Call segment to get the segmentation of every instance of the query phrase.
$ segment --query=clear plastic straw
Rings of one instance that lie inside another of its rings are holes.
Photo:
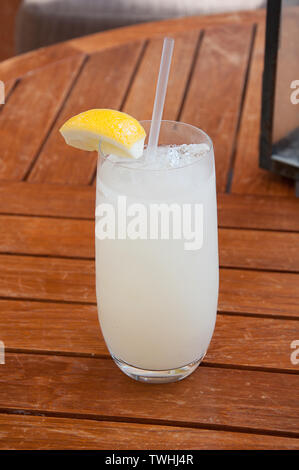
[[[155,158],[156,151],[158,144],[161,123],[164,105],[168,82],[169,72],[171,63],[174,44],[174,39],[167,37],[164,40],[159,73],[154,104],[151,125],[150,130],[147,151],[145,156],[151,160]]]

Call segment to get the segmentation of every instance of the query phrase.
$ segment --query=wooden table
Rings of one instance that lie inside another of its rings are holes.
[[[258,168],[258,147],[260,100],[264,44],[264,11],[182,19],[134,26],[80,38],[14,58],[0,64],[0,79],[5,80],[7,100],[0,113],[0,220],[0,338],[6,345],[6,363],[0,366],[0,446],[4,449],[104,448],[109,449],[204,449],[299,448],[299,369],[291,343],[299,338],[299,202],[294,196],[293,184]],[[201,127],[210,134],[215,144],[219,214],[220,272],[219,312],[214,337],[204,362],[194,374],[182,382],[165,385],[147,385],[128,379],[112,362],[102,339],[98,323],[94,284],[94,212],[96,156],[66,147],[57,129],[70,116],[93,107],[119,108],[141,119],[150,119],[163,35],[174,34],[176,43],[164,118],[184,121]]]

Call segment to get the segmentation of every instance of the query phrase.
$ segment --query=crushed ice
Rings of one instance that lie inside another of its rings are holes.
[[[178,146],[174,145],[166,146],[158,146],[155,162],[153,161],[150,163],[154,163],[160,168],[176,168],[188,165],[196,162],[198,159],[209,151],[209,146],[204,143],[200,144],[185,144]]]
[[[199,144],[186,144],[178,145],[158,146],[156,153],[155,158],[148,158],[145,151],[142,157],[138,159],[125,159],[122,157],[118,157],[114,155],[110,155],[108,158],[110,162],[123,164],[127,167],[139,169],[158,170],[183,167],[196,162],[201,157],[209,151],[209,146],[204,143]]]

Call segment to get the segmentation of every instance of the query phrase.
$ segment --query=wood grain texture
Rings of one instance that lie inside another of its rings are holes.
[[[227,229],[224,228],[219,230],[219,243],[220,265],[228,267],[236,267],[260,269],[268,269],[299,272],[299,233],[289,233],[279,232]]]
[[[56,218],[13,216],[3,216],[0,216],[0,252],[54,256],[60,256],[86,258],[94,259],[94,235],[95,225],[94,221]]]
[[[47,412],[74,413],[83,417],[91,416],[128,418],[136,420],[143,420],[155,424],[178,424],[182,424],[227,426],[231,430],[246,429],[288,433],[298,436],[299,375],[206,367],[201,367],[182,382],[151,386],[141,383],[137,383],[123,374],[111,360],[105,359],[19,354],[6,354],[6,363],[0,368],[0,409],[43,410]]]
[[[80,38],[73,39],[65,43],[66,46],[88,53],[93,53],[98,50],[133,41],[140,40],[147,38],[183,33],[188,31],[213,28],[216,26],[231,24],[252,24],[265,21],[265,9],[255,10],[222,14],[205,15],[188,17],[140,24],[106,31]]]
[[[294,196],[294,183],[291,181],[259,168],[259,145],[261,102],[262,77],[264,62],[264,48],[265,28],[263,24],[258,24],[252,57],[246,93],[237,145],[231,191],[237,193],[248,194]]]
[[[0,252],[6,253],[87,258],[94,259],[94,235],[95,223],[91,220],[77,220],[57,218],[18,216],[9,216],[1,215],[0,220]],[[246,230],[219,228],[219,243],[220,263],[221,267],[229,267],[259,269],[266,269],[299,272],[299,233],[291,233],[271,231]]]
[[[221,312],[244,313],[248,312],[258,315],[266,315],[272,317],[278,316],[287,317],[299,317],[299,279],[298,274],[288,273],[253,271],[233,269],[220,269],[220,281],[219,302],[218,307]]]
[[[95,209],[95,189],[89,186],[83,185],[68,185],[36,183],[32,184],[25,182],[0,182],[0,213],[5,214],[58,217],[73,218],[94,219]]]
[[[93,219],[95,208],[95,188],[83,185],[35,184],[28,184],[24,182],[0,182],[0,213],[5,214],[45,216],[73,218]],[[281,231],[299,231],[299,200],[292,197],[259,196],[251,195],[218,193],[217,197],[218,209],[218,222],[220,227],[234,228],[265,229]]]
[[[98,321],[97,309],[95,305],[62,304],[51,302],[39,302],[4,300],[0,300],[0,325],[1,339],[5,344],[6,350],[15,350],[78,355],[103,356],[110,357],[104,342]],[[210,347],[204,361],[210,364],[221,364],[245,367],[270,368],[298,371],[298,366],[290,361],[291,350],[290,345],[295,338],[299,338],[299,322],[286,320],[225,315],[218,314],[216,327]]]
[[[50,258],[7,256],[0,256],[0,295],[5,297],[22,298],[65,301],[76,302],[95,302],[95,279],[94,262],[92,261]]]
[[[54,61],[80,52],[93,53],[103,49],[124,44],[131,41],[142,40],[147,37],[163,36],[166,34],[184,33],[186,31],[212,27],[219,24],[251,23],[263,21],[266,13],[262,9],[243,12],[237,12],[226,14],[221,14],[202,16],[195,16],[134,25],[126,27],[105,31],[91,35],[73,39],[64,43],[60,43],[23,54],[1,62],[0,67],[0,78],[7,79],[21,76],[31,70],[41,67]],[[12,0],[15,2],[19,0]]]
[[[95,290],[95,270],[94,261],[90,260],[50,258],[23,256],[10,256],[0,255],[0,296],[15,299],[36,299],[69,302],[96,303]],[[220,269],[220,278],[219,310],[225,312],[286,317],[299,317],[299,301],[298,274],[288,273],[265,272],[230,269]]]
[[[270,368],[294,371],[299,372],[298,364],[292,364],[290,357],[292,352],[291,345],[295,338],[299,338],[299,321],[244,317],[237,316],[218,315],[215,330],[210,347],[204,361],[210,364],[224,364],[232,366]]]
[[[80,304],[69,304],[50,302],[0,300],[0,331],[1,340],[4,341],[6,349],[16,349],[24,351],[47,352],[62,354],[109,356],[99,325],[96,305]]]
[[[79,57],[82,56],[82,52],[64,43],[54,45],[42,48],[10,58],[0,63],[0,79],[4,81],[19,78],[27,74],[59,61],[71,57],[75,56]]]
[[[144,120],[151,119],[153,107],[162,48],[163,44],[163,38],[149,40],[141,63],[136,74],[123,108],[123,111],[133,116],[139,120]],[[186,33],[175,36],[175,43],[172,62],[171,66],[163,115],[163,119],[176,120],[178,115],[192,64],[197,42],[199,36],[199,32]]]
[[[245,25],[229,25],[205,31],[197,60],[195,66],[184,107],[180,116],[180,120],[194,125],[206,131],[213,141],[215,152],[216,174],[217,190],[225,192],[237,127],[242,95],[252,36],[252,27]]]
[[[129,450],[133,448],[137,450],[168,449],[195,449],[233,449],[299,449],[299,443],[298,439],[272,436],[244,433],[202,429],[197,429],[169,426],[150,425],[133,423],[120,423],[79,419],[32,416],[18,416],[1,414],[0,419],[0,448],[8,450],[32,450],[36,449],[49,450],[67,450],[71,449],[82,450],[86,449],[113,450]]]
[[[194,16],[183,18],[173,19],[151,23],[139,24],[122,28],[110,30],[79,38],[76,38],[69,41],[42,48],[11,58],[0,63],[0,79],[5,80],[18,77],[56,61],[83,52],[90,54],[112,47],[127,43],[133,41],[143,40],[146,38],[163,36],[166,34],[178,34],[193,30],[197,31],[202,28],[209,28],[224,24],[240,24],[238,23],[252,24],[256,22],[263,22],[265,17],[265,11],[263,9],[244,12],[236,12],[229,14],[222,14],[206,16]]]
[[[18,83],[14,91],[0,114],[0,156],[1,160],[0,171],[0,179],[9,180],[22,180],[41,146],[63,102],[82,63],[83,55],[61,61],[28,75]]]
[[[292,197],[261,196],[241,194],[232,194],[217,194],[218,218],[218,223],[220,227],[233,227],[257,229],[265,229],[281,231],[299,231],[299,200]]]
[[[109,108],[116,109],[120,108],[135,69],[136,64],[142,49],[142,43],[134,43],[97,53],[90,57],[71,92],[70,96],[55,125],[33,169],[28,178],[30,182],[39,183],[43,182],[65,184],[88,184],[93,176],[97,158],[96,152],[86,152],[67,146],[59,132],[61,125],[69,118],[81,112],[94,108]]]

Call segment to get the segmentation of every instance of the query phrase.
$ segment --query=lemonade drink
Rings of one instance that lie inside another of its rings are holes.
[[[102,206],[112,207],[115,215],[114,228],[115,237],[99,235],[96,229],[96,284],[100,325],[107,345],[113,357],[125,373],[141,380],[162,381],[178,380],[191,373],[200,362],[209,345],[215,325],[218,293],[218,260],[215,176],[213,150],[211,140],[200,130],[182,123],[164,121],[161,126],[160,145],[154,159],[149,156],[136,160],[128,160],[111,155],[99,157],[97,180],[97,214]],[[181,213],[181,222],[184,207],[190,207],[189,227],[181,230],[181,238],[173,238],[169,229],[169,236],[163,238],[160,226],[159,238],[152,239],[149,215],[154,204],[163,204],[172,209],[174,204],[177,212],[170,212],[170,229],[174,226],[173,214]],[[129,214],[126,220],[128,226],[136,218],[136,204],[143,207],[147,216],[146,227],[140,227],[135,223],[132,233],[118,232],[126,210]],[[202,208],[201,228],[195,223],[199,213],[191,209],[196,206]],[[195,240],[197,229],[202,230],[202,236]],[[149,123],[143,122],[143,127],[148,127]]]

